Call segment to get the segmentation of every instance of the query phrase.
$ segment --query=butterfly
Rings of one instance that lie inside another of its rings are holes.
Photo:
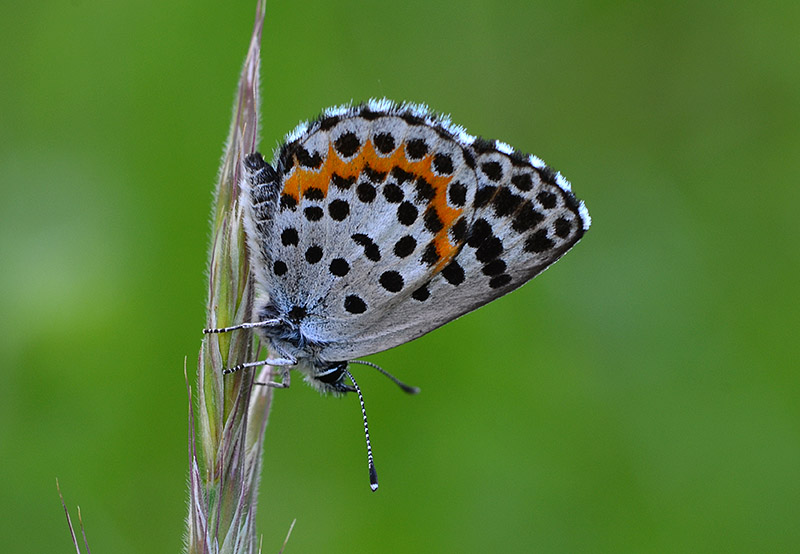
[[[318,119],[300,124],[277,150],[271,165],[256,152],[243,159],[244,176],[240,185],[245,227],[256,296],[252,322],[204,332],[223,332],[252,327],[269,349],[269,358],[230,368],[227,372],[267,364],[280,368],[281,380],[267,385],[288,388],[291,368],[300,371],[308,383],[323,393],[358,392],[365,424],[371,489],[378,489],[362,393],[348,368],[351,363],[367,363],[357,359],[406,343],[523,285],[555,262],[581,239],[591,222],[586,206],[573,195],[569,182],[534,156],[520,153],[506,143],[478,138],[422,105],[392,102],[383,98],[358,105],[327,108]],[[419,390],[404,384],[378,367],[408,393]]]

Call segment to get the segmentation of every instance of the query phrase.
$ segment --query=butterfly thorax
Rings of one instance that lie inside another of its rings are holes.
[[[258,328],[256,332],[267,345],[272,359],[284,361],[284,365],[303,373],[305,381],[320,392],[325,394],[330,393],[336,395],[351,391],[351,387],[344,383],[344,371],[348,365],[346,361],[326,361],[321,358],[320,353],[327,343],[311,337],[313,333],[308,329],[313,327],[314,318],[302,306],[293,306],[287,310],[280,309],[275,303],[267,302],[263,307],[257,310],[260,322],[271,319],[280,321],[275,325]]]

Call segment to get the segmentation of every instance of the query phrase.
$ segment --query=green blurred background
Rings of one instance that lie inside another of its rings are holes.
[[[594,226],[574,251],[530,285],[409,345],[370,358],[424,391],[409,398],[368,367],[357,371],[367,402],[382,489],[369,493],[358,400],[322,398],[302,384],[277,393],[267,437],[259,521],[265,552],[277,552],[294,517],[298,519],[286,552],[800,552],[800,366],[797,205],[800,198],[800,3],[636,2],[297,2],[269,0],[263,47],[263,151],[270,152],[285,133],[326,106],[375,96],[426,102],[476,133],[537,154],[568,177],[594,217]],[[69,536],[55,486],[57,476],[74,517],[79,504],[93,552],[180,552],[187,499],[187,401],[183,375],[184,356],[193,375],[204,322],[205,272],[211,195],[256,2],[144,1],[129,3],[77,0],[5,4],[0,22],[0,289],[0,472],[0,532],[5,552],[71,552]]]

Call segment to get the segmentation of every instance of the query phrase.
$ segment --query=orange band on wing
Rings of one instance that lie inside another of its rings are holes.
[[[437,265],[437,272],[457,254],[458,246],[451,241],[447,233],[463,211],[450,207],[447,203],[447,187],[453,176],[437,176],[432,169],[433,154],[429,153],[418,161],[411,161],[406,158],[402,147],[398,147],[388,156],[378,156],[372,143],[369,139],[361,148],[359,153],[350,161],[343,161],[330,143],[326,157],[319,169],[301,168],[295,157],[293,170],[285,181],[282,193],[291,196],[298,202],[307,190],[313,188],[319,189],[325,197],[334,174],[346,179],[358,178],[366,166],[380,173],[387,173],[396,167],[426,181],[435,190],[435,195],[430,204],[436,211],[444,227],[435,235],[434,242],[440,259]]]

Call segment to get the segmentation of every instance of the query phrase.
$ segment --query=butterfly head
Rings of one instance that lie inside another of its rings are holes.
[[[305,373],[305,381],[321,393],[326,394],[330,393],[336,396],[349,392],[354,392],[355,390],[352,386],[345,384],[344,380],[348,366],[348,361],[330,363],[318,362],[318,365],[313,366],[312,371]]]
[[[339,395],[356,390],[344,382],[348,365],[347,361],[328,361],[321,358],[320,354],[326,343],[314,339],[308,325],[309,319],[307,309],[301,306],[294,306],[284,311],[271,302],[267,303],[257,311],[260,321],[274,321],[273,325],[257,327],[256,332],[267,345],[272,358],[280,365],[288,366],[302,373],[306,382],[321,393]]]

